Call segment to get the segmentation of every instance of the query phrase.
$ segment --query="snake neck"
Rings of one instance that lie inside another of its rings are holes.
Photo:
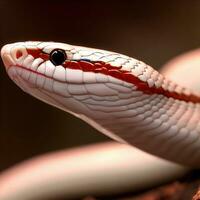
[[[54,100],[58,103],[59,101],[60,108],[75,115],[88,123],[96,129],[114,139],[124,143],[128,143],[146,152],[174,162],[189,166],[198,167],[200,166],[199,160],[200,156],[199,146],[200,144],[200,125],[199,121],[200,115],[200,104],[188,102],[170,97],[170,98],[163,95],[153,94],[155,95],[146,94],[140,91],[132,91],[127,87],[123,87],[124,93],[122,93],[122,86],[121,88],[121,92],[115,95],[107,96],[96,95],[82,96],[76,96],[76,102],[71,103],[70,98],[65,98],[60,96],[54,95]],[[114,84],[110,84],[110,88],[114,89]]]

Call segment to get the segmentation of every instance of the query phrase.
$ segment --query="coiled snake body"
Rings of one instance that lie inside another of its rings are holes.
[[[112,52],[60,43],[48,42],[20,42],[6,45],[2,48],[1,54],[8,74],[13,81],[26,92],[44,101],[65,111],[69,112],[85,121],[98,130],[116,140],[121,142],[130,144],[144,151],[159,157],[187,166],[196,168],[200,167],[200,94],[187,88],[181,86],[169,80],[151,67],[142,62],[124,55]]]

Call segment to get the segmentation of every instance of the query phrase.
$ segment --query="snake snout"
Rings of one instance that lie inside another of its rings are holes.
[[[25,46],[21,43],[14,43],[12,44],[8,44],[2,47],[1,52],[1,56],[4,64],[6,68],[9,68],[11,66],[16,66],[21,64],[27,55],[27,52]]]
[[[14,60],[12,58],[10,54],[10,45],[6,45],[2,47],[1,52],[1,56],[5,67],[7,68],[13,64],[14,64]]]

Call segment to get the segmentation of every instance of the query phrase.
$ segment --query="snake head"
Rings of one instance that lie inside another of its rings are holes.
[[[21,88],[26,92],[50,104],[73,113],[83,115],[94,115],[94,112],[105,113],[101,105],[103,101],[107,101],[109,103],[131,95],[131,91],[135,90],[136,86],[118,77],[122,74],[121,69],[122,64],[127,65],[131,65],[132,60],[128,57],[116,53],[95,49],[52,42],[19,42],[17,43],[9,44],[4,46],[1,51],[1,55],[7,72],[10,78]],[[94,117],[98,117],[96,113]]]

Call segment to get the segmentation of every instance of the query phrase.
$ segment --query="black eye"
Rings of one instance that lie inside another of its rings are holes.
[[[50,54],[50,61],[55,65],[59,65],[63,64],[63,63],[67,58],[65,51],[60,49],[57,49],[53,50]]]

